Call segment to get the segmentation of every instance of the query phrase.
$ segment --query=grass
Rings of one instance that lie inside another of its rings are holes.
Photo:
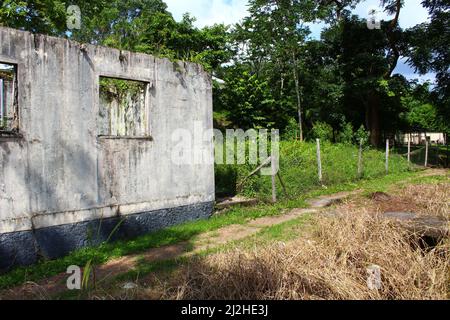
[[[353,202],[339,206],[339,211],[343,210],[344,214],[336,219],[322,216],[308,215],[281,224],[268,227],[256,234],[245,239],[229,243],[189,258],[175,259],[170,261],[144,264],[134,271],[117,278],[115,284],[92,292],[86,292],[84,298],[139,299],[328,299],[446,299],[448,264],[450,254],[448,243],[427,251],[417,250],[417,246],[410,246],[412,234],[378,218],[364,208],[370,208],[369,197],[357,198],[357,207]],[[448,213],[448,178],[431,176],[420,180],[414,176],[409,181],[420,181],[419,185],[407,184],[383,186],[383,190],[406,199],[410,196],[419,210],[424,204],[426,209],[423,214],[440,215],[444,212]],[[381,267],[383,286],[379,291],[368,290],[366,268],[374,263]],[[118,289],[122,281],[132,281],[140,284],[140,288],[130,294]]]
[[[363,181],[356,177],[356,166],[354,156],[357,148],[342,145],[336,146],[324,144],[323,149],[325,188],[318,183],[314,169],[315,165],[314,158],[315,150],[312,144],[298,144],[294,142],[281,143],[281,172],[289,192],[289,197],[283,197],[280,193],[280,201],[276,204],[269,204],[263,203],[257,206],[249,208],[234,208],[223,214],[214,216],[210,219],[186,223],[155,232],[131,241],[120,241],[112,243],[106,243],[96,247],[78,250],[63,258],[49,261],[42,261],[35,265],[28,267],[20,267],[0,276],[0,289],[6,289],[30,281],[36,282],[41,279],[65,272],[67,267],[71,265],[84,266],[90,259],[96,264],[101,264],[115,258],[145,251],[149,249],[191,240],[201,233],[212,231],[231,224],[242,224],[249,220],[264,216],[277,215],[284,209],[306,207],[305,199],[324,194],[329,194],[346,190],[354,190],[359,188],[380,189],[394,182],[414,176],[414,172],[410,172],[406,163],[401,157],[393,155],[392,160],[392,170],[390,175],[383,176],[384,169],[382,153],[372,150],[365,152],[365,172]],[[264,200],[270,192],[268,177],[253,177],[242,193],[248,195],[257,195]],[[248,170],[252,170],[249,165],[239,169],[238,176],[243,177]]]
[[[257,247],[261,247],[273,244],[274,243],[284,243],[289,242],[299,237],[300,234],[304,234],[310,232],[313,228],[312,224],[313,218],[313,214],[305,214],[296,219],[290,220],[282,223],[267,227],[257,233],[242,240],[234,241],[225,245],[220,246],[208,254],[213,254],[227,252],[234,249],[251,249]]]
[[[445,182],[448,181],[450,173],[446,176],[434,175],[422,177],[423,176],[413,176],[409,181],[410,183],[415,184],[419,183],[428,184],[437,184],[441,182]]]
[[[276,208],[268,205],[261,205],[254,208],[235,208],[227,212],[227,214],[215,216],[207,220],[200,220],[179,225],[164,229],[130,241],[119,241],[112,243],[106,243],[99,246],[78,250],[65,257],[56,260],[44,261],[29,267],[20,267],[0,276],[0,290],[29,281],[37,281],[43,278],[55,275],[66,271],[68,266],[73,265],[84,266],[89,260],[93,260],[97,264],[104,263],[111,259],[144,251],[150,248],[155,248],[163,246],[191,240],[197,235],[208,231],[215,230],[221,227],[233,224],[241,224],[249,219],[253,219],[264,215],[277,214]]]
[[[205,258],[209,255],[227,251],[236,248],[248,248],[265,245],[275,241],[289,241],[296,238],[301,230],[304,230],[307,224],[312,218],[312,214],[305,214],[299,218],[265,228],[256,234],[242,240],[237,240],[212,248],[204,250],[192,256],[184,256],[168,260],[147,262],[143,260],[137,267],[108,281],[108,283],[100,284],[97,289],[93,288],[79,292],[73,291],[67,291],[53,298],[60,299],[92,299],[93,297],[110,298],[115,298],[114,293],[123,283],[128,282],[137,283],[151,274],[159,278],[169,275],[186,266],[194,259]],[[135,298],[133,297],[120,297],[123,298]]]

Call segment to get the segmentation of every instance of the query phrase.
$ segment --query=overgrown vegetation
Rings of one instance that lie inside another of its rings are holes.
[[[357,169],[359,148],[350,144],[334,144],[324,141],[321,146],[323,177],[323,182],[319,182],[315,143],[301,143],[297,141],[281,141],[280,146],[280,174],[285,184],[287,191],[287,197],[283,191],[282,186],[278,183],[278,196],[282,198],[295,198],[313,189],[317,188],[355,182],[359,180]],[[238,192],[243,195],[268,200],[271,194],[271,177],[256,175],[245,181],[240,191],[235,187],[258,166],[247,164],[245,165],[216,165],[216,184],[219,195],[232,195]],[[385,153],[366,146],[363,152],[363,179],[372,179],[385,174]],[[406,172],[413,169],[402,156],[393,153],[390,158],[390,169],[392,173]]]
[[[110,102],[115,99],[119,101],[127,97],[131,97],[137,99],[136,97],[144,93],[147,85],[145,82],[104,77],[101,77],[99,85],[100,89],[100,96]]]

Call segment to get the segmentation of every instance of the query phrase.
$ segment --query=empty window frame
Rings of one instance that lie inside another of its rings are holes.
[[[140,81],[122,79],[105,77],[100,77],[99,96],[99,104],[100,110],[99,119],[99,136],[108,137],[131,137],[142,138],[149,137],[148,116],[148,107],[147,94],[149,83]]]
[[[0,62],[0,133],[10,133],[18,130],[18,116],[17,93],[17,69],[15,65]]]

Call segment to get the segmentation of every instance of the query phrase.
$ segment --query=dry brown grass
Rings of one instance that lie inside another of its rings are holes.
[[[438,183],[440,184],[414,185],[409,185],[399,193],[400,195],[409,201],[416,204],[420,208],[414,212],[416,213],[426,215],[433,215],[440,216],[446,219],[449,219],[450,205],[450,183]]]
[[[449,249],[448,242],[430,250],[423,251],[411,245],[411,233],[367,211],[343,205],[339,216],[319,216],[315,217],[317,227],[311,240],[300,239],[287,244],[275,244],[268,247],[256,248],[250,251],[236,249],[195,260],[180,273],[183,278],[170,288],[166,288],[163,298],[176,299],[447,299],[449,279]],[[367,267],[374,264],[380,266],[382,274],[382,290],[369,290],[367,283]]]
[[[364,206],[373,206],[377,211],[386,212],[410,212],[420,216],[426,216],[443,218],[449,220],[450,191],[450,183],[441,183],[437,184],[431,184],[409,185],[396,191],[394,194],[373,194],[371,198],[373,201],[371,202],[367,200]],[[353,205],[361,205],[361,203],[356,203]]]

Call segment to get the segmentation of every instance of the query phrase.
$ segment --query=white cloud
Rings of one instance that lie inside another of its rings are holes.
[[[194,23],[198,27],[202,27],[216,23],[234,24],[238,22],[248,14],[247,8],[248,0],[169,0],[165,0],[168,6],[168,10],[172,13],[175,19],[180,21],[184,13],[189,13],[198,20]]]

